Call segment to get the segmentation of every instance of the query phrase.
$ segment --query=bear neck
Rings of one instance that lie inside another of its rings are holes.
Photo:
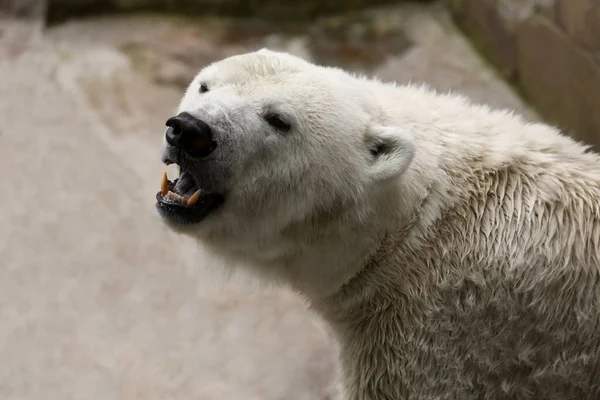
[[[297,245],[287,254],[277,260],[273,268],[279,271],[285,271],[284,282],[305,297],[314,308],[319,308],[333,298],[338,297],[353,282],[359,280],[365,271],[373,267],[373,261],[389,250],[389,237],[398,238],[398,231],[405,235],[417,234],[425,221],[415,218],[417,212],[422,213],[425,208],[431,210],[431,216],[435,213],[434,209],[442,206],[435,201],[430,201],[433,187],[437,187],[436,183],[421,176],[415,169],[380,191],[375,199],[369,199],[369,205],[364,207],[359,206],[340,218],[343,222],[335,221],[326,228],[312,229],[319,234],[308,239],[299,235]],[[311,230],[301,226],[295,230],[305,233]],[[412,185],[406,186],[404,178],[410,179]],[[415,172],[421,179],[414,179]],[[427,167],[421,163],[420,168]]]
[[[379,250],[381,241],[392,227],[401,224],[402,218],[384,210],[372,213],[386,222],[375,221],[375,217],[363,221],[359,218],[350,219],[330,230],[325,234],[321,230],[317,238],[313,238],[297,247],[293,252],[282,259],[284,270],[288,272],[285,280],[295,291],[299,292],[312,303],[316,303],[336,293],[348,282],[358,275]]]

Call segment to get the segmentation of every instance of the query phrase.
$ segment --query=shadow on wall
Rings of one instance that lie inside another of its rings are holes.
[[[107,13],[141,11],[167,12],[188,15],[192,14],[204,16],[215,15],[228,16],[263,17],[273,20],[305,20],[314,18],[320,15],[356,10],[369,6],[398,3],[406,0],[304,0],[300,1],[292,0],[48,0],[48,20],[52,22],[60,21],[73,16]],[[430,2],[433,0],[413,0],[413,2]]]

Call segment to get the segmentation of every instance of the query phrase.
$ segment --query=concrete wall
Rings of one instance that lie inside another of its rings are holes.
[[[514,83],[548,121],[555,124],[577,139],[595,145],[600,152],[600,0],[445,0],[458,23],[497,67],[505,77]],[[330,12],[351,10],[372,5],[405,0],[148,0],[0,0],[0,13],[29,17],[46,14],[49,20],[59,20],[73,16],[102,12],[124,12],[140,10],[158,10],[201,15],[211,13],[234,15],[258,15],[278,20],[289,19],[299,20]]]
[[[517,85],[528,99],[536,106],[543,117],[562,128],[577,139],[594,145],[600,151],[600,1],[596,0],[446,0],[457,22],[505,76]]]
[[[44,17],[47,3],[46,0],[0,0],[0,17],[4,17],[32,19],[38,19]]]

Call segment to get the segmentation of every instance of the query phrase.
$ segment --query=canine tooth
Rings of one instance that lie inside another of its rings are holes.
[[[198,200],[200,196],[201,191],[199,188],[195,193],[190,196],[186,201],[186,204],[191,206],[195,204]]]
[[[168,193],[168,177],[166,172],[164,172],[161,182],[161,195],[164,196]]]
[[[176,193],[173,192],[169,190],[166,196],[176,201],[183,203],[185,202],[185,198],[184,198]]]

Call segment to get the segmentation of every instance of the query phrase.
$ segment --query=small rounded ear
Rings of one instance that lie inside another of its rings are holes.
[[[373,181],[386,181],[400,176],[406,171],[413,159],[415,151],[415,147],[413,139],[404,131],[395,127],[391,127],[375,126],[367,133],[366,140],[371,157],[369,174]]]

